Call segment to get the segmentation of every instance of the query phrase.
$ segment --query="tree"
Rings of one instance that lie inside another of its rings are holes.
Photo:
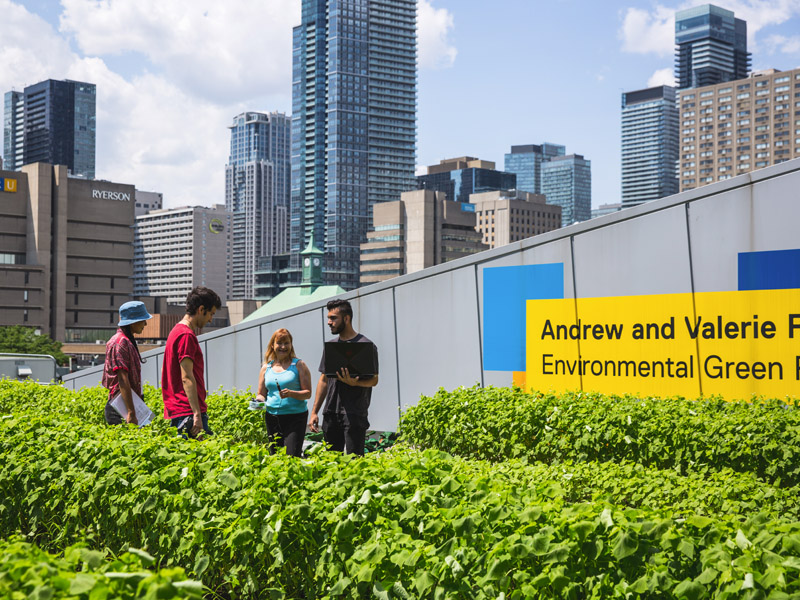
[[[53,356],[60,365],[68,362],[68,357],[61,351],[62,343],[54,340],[47,335],[42,334],[37,335],[34,328],[18,326],[0,327],[0,352],[24,354],[44,354]]]

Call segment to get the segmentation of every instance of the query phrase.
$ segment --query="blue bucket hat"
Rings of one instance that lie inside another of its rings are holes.
[[[120,327],[147,320],[153,317],[148,312],[144,304],[139,301],[129,301],[120,306],[119,310],[120,320],[117,325]]]

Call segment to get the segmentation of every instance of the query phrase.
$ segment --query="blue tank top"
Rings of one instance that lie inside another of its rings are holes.
[[[273,362],[268,363],[264,378],[267,391],[266,404],[266,410],[272,414],[297,414],[307,411],[307,401],[290,398],[281,398],[277,387],[297,391],[301,390],[299,373],[297,366],[299,359],[294,358],[288,368],[282,372],[274,372],[272,368]]]

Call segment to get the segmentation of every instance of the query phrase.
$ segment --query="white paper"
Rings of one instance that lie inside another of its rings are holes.
[[[151,422],[153,417],[153,413],[138,394],[131,389],[131,392],[134,408],[139,427],[143,427]],[[111,401],[111,405],[124,419],[129,411],[128,410],[123,399],[121,394],[117,394]]]

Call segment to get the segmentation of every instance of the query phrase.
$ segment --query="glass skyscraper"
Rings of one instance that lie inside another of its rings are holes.
[[[254,299],[254,274],[262,257],[289,252],[289,223],[291,170],[290,153],[290,118],[282,113],[245,112],[235,117],[231,126],[231,141],[229,162],[226,168],[226,209],[233,213],[231,299]]]
[[[68,80],[60,81],[50,79],[27,87],[21,92],[7,91],[4,100],[4,168],[17,171],[23,165],[38,162],[67,166],[70,175],[88,179],[95,179],[96,117],[96,88],[94,84]]]
[[[622,176],[622,202],[627,206],[634,205],[678,193],[679,185],[677,168],[679,155],[678,114],[675,88],[668,86],[659,86],[622,94],[621,172]]]
[[[558,156],[542,163],[542,192],[546,197],[546,203],[562,206],[562,226],[567,226],[580,221],[590,220],[591,216],[591,162],[580,155],[572,154],[565,156]]]
[[[351,289],[359,286],[360,243],[365,242],[371,216],[371,207],[378,202],[399,200],[401,192],[415,188],[416,106],[416,0],[302,0],[302,23],[293,29],[293,75],[291,237],[290,249],[295,261],[312,237],[325,252],[325,282]]]
[[[545,143],[540,145],[532,144],[511,146],[511,153],[505,154],[504,171],[516,174],[516,184],[518,190],[533,193],[541,193],[541,177],[542,163],[555,157],[565,155],[565,147],[557,144]]]
[[[678,89],[693,88],[746,78],[750,67],[750,55],[747,51],[747,26],[744,20],[735,18],[733,12],[710,4],[707,4],[676,12],[675,20],[676,59],[675,68],[675,77]]]

